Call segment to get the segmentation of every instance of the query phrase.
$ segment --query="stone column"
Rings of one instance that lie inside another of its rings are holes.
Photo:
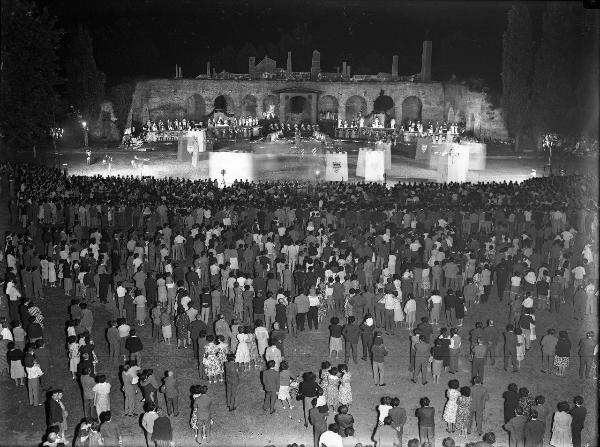
[[[310,95],[312,99],[311,116],[311,120],[312,124],[317,123],[318,119],[318,109],[317,111],[318,105],[318,95],[317,93],[313,93]]]

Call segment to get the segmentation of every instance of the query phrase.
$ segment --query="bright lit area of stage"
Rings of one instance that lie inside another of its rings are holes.
[[[178,161],[176,152],[169,150],[138,152],[119,150],[94,150],[90,166],[86,162],[84,150],[64,151],[61,157],[61,164],[68,169],[69,175],[102,176],[111,175],[132,176],[175,177],[196,180],[215,179],[222,185],[229,185],[235,180],[261,181],[280,180],[325,181],[326,165],[326,152],[347,153],[347,181],[356,182],[365,181],[365,177],[356,176],[360,150],[376,149],[373,143],[338,141],[326,145],[319,141],[303,140],[298,144],[293,141],[277,141],[273,142],[257,141],[242,141],[212,152],[199,153],[197,166],[193,167],[190,161]],[[487,155],[484,170],[466,172],[466,182],[500,182],[507,181],[520,182],[534,176],[539,177],[547,175],[546,160],[542,155],[510,156],[491,156]],[[434,169],[429,162],[414,159],[391,150],[391,167],[386,172],[385,181],[390,184],[401,182],[440,182],[439,169]],[[572,163],[560,167],[568,173],[580,168]],[[333,163],[333,170],[343,171],[343,167]],[[108,155],[112,158],[111,169],[105,161]],[[559,169],[555,167],[556,175]]]

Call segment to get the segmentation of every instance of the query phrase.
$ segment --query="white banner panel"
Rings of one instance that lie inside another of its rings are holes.
[[[326,152],[326,164],[325,181],[348,181],[348,165],[347,152]]]
[[[385,151],[379,150],[370,150],[365,152],[365,182],[380,182],[384,181],[385,167]]]

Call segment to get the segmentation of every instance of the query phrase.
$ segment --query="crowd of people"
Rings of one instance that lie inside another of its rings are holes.
[[[214,399],[208,391],[224,382],[226,403],[231,412],[237,411],[240,390],[249,377],[260,375],[265,393],[262,410],[273,415],[281,407],[291,412],[298,405],[306,427],[312,425],[315,447],[360,445],[400,446],[407,414],[403,406],[412,404],[390,396],[382,397],[373,438],[359,440],[355,421],[349,410],[355,406],[352,375],[368,366],[375,385],[386,388],[386,360],[402,331],[410,335],[409,366],[413,383],[449,380],[443,417],[448,432],[466,442],[474,419],[481,447],[493,445],[499,430],[507,430],[512,445],[542,445],[546,438],[553,447],[580,447],[586,414],[582,396],[575,397],[573,407],[566,402],[546,404],[544,396],[530,397],[527,388],[513,385],[501,396],[488,385],[485,368],[501,356],[504,369],[519,374],[520,364],[538,338],[543,357],[542,372],[565,376],[574,355],[579,357],[579,377],[583,380],[596,375],[597,341],[590,330],[576,343],[565,326],[549,328],[543,337],[534,329],[560,310],[583,326],[597,318],[598,212],[591,178],[580,176],[533,178],[522,183],[381,185],[377,184],[325,183],[313,184],[309,195],[299,182],[240,182],[221,190],[214,181],[120,177],[70,177],[44,166],[10,163],[0,166],[2,192],[7,196],[12,231],[6,231],[0,258],[3,286],[0,373],[8,373],[18,387],[27,385],[31,407],[42,405],[41,386],[51,389],[45,446],[61,445],[73,433],[62,390],[45,381],[44,375],[61,363],[48,355],[47,327],[40,306],[48,295],[58,294],[71,300],[64,339],[51,341],[65,346],[64,374],[81,383],[85,417],[74,434],[75,446],[121,445],[119,417],[139,415],[143,398],[142,436],[161,447],[173,442],[172,418],[190,416],[179,404],[183,398],[175,371],[163,374],[148,366],[146,346],[162,342],[190,352],[197,360],[199,379],[190,392],[193,403],[189,426],[197,443],[214,441]],[[327,326],[329,358],[318,373],[294,370],[286,354],[295,339]],[[435,444],[435,409],[424,397],[414,420],[420,430],[418,444]],[[494,315],[465,328],[465,313],[489,307],[492,295],[506,307],[506,316]],[[111,384],[100,370],[118,369],[124,396],[124,411],[115,412],[110,400]],[[505,398],[505,426],[492,427],[482,416],[487,400]],[[105,340],[94,338],[94,313],[103,303],[113,315]],[[470,362],[472,380],[462,386],[456,378],[460,362]],[[98,365],[97,347],[109,352],[109,364]],[[151,325],[151,337],[140,336],[146,324]],[[456,441],[447,437],[443,445],[450,447]]]

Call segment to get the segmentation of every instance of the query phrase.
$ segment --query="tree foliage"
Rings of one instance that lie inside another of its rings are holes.
[[[502,102],[503,115],[509,133],[519,138],[529,125],[531,88],[532,52],[532,26],[529,11],[525,5],[519,4],[513,6],[508,13],[508,23],[507,28],[503,35],[502,76],[503,91]]]
[[[67,79],[67,96],[70,104],[79,110],[84,119],[90,121],[98,116],[100,105],[105,96],[105,77],[104,73],[97,69],[93,51],[92,39],[88,31],[81,26],[78,27],[69,44],[69,53],[65,64]]]
[[[49,129],[54,125],[54,114],[58,101],[56,90],[59,80],[57,69],[57,50],[60,39],[60,31],[56,29],[56,21],[46,10],[40,11],[34,4],[24,0],[1,0],[1,58],[0,81],[0,126],[2,134],[11,146],[28,147],[49,136]]]
[[[534,66],[532,108],[533,130],[535,134],[539,135],[547,132],[572,133],[578,124],[577,103],[573,94],[579,82],[578,63],[580,37],[577,31],[577,18],[576,11],[569,5],[557,3],[549,3],[543,17],[541,41],[536,53]]]

